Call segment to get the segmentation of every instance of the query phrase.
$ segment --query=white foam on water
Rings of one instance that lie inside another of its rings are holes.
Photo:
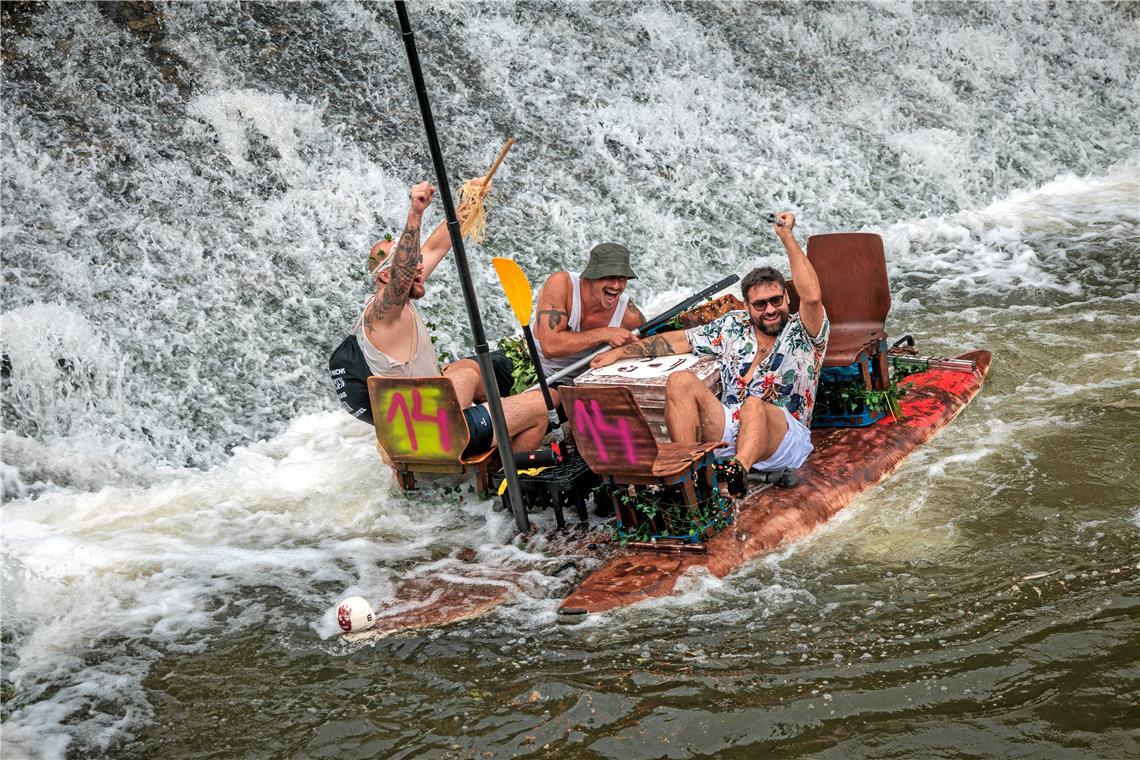
[[[246,173],[254,168],[246,157],[250,149],[247,133],[249,126],[257,129],[278,153],[276,170],[282,173],[287,179],[296,180],[296,174],[304,169],[302,162],[298,159],[297,150],[301,134],[322,128],[324,124],[320,110],[279,93],[266,93],[248,90],[199,95],[187,104],[186,111],[188,115],[206,121],[216,135],[222,152],[236,169]],[[289,114],[291,118],[281,119],[282,114]]]
[[[393,496],[391,476],[378,460],[371,430],[340,413],[301,416],[278,438],[239,449],[226,464],[204,472],[186,470],[148,488],[106,488],[92,493],[53,493],[6,504],[3,514],[3,615],[16,665],[8,675],[17,690],[41,694],[8,716],[4,736],[13,741],[59,733],[71,715],[105,702],[119,706],[112,714],[95,710],[77,726],[62,731],[79,739],[80,746],[104,746],[150,712],[140,682],[158,654],[203,648],[212,637],[243,630],[285,610],[317,610],[352,592],[372,595],[394,583],[394,566],[426,556],[433,546],[482,544],[479,557],[490,566],[509,560],[533,560],[535,555],[501,543],[511,536],[507,526],[482,514],[490,502],[471,509],[430,506]],[[77,656],[94,643],[102,654],[88,661]],[[256,589],[275,588],[272,599]]]
[[[980,211],[988,223],[997,227],[1022,231],[1035,231],[1050,229],[1070,230],[1079,225],[1130,223],[1140,223],[1140,209],[1137,202],[1140,197],[1140,153],[1114,166],[1105,175],[1089,176],[1063,175],[1034,189],[1016,191],[1007,197],[996,201]]]
[[[1089,351],[1075,354],[1075,359],[1046,373],[1033,373],[1015,389],[1020,398],[1027,402],[1046,404],[1073,398],[1103,398],[1135,396],[1140,395],[1140,337],[1133,341],[1137,348],[1110,352]]]
[[[1017,191],[982,208],[964,210],[951,214],[896,223],[882,230],[887,251],[889,275],[894,282],[919,273],[931,278],[924,283],[927,297],[962,290],[968,295],[984,295],[1029,289],[1052,291],[1078,296],[1085,292],[1085,285],[1069,271],[1067,258],[1073,246],[1043,249],[1039,242],[1052,236],[1088,237],[1088,228],[1114,226],[1134,232],[1140,221],[1140,157],[1134,156],[1113,166],[1106,175],[1079,177],[1067,174],[1034,189]]]
[[[312,36],[278,48],[275,29],[245,6],[167,5],[161,52],[178,56],[187,89],[153,60],[154,49],[90,4],[51,5],[11,47],[22,58],[4,66],[3,161],[5,300],[1,339],[12,368],[4,380],[2,445],[5,657],[20,703],[4,725],[6,755],[16,741],[46,756],[93,754],[113,746],[150,716],[142,681],[156,654],[203,646],[291,606],[315,639],[335,634],[330,605],[350,594],[388,600],[401,572],[453,572],[457,547],[474,547],[476,567],[534,563],[538,547],[512,544],[513,521],[484,502],[430,489],[413,501],[394,498],[368,429],[337,411],[322,365],[363,304],[366,250],[384,231],[399,231],[409,184],[432,175],[390,8],[365,3],[271,8]],[[629,288],[648,315],[729,273],[788,262],[761,214],[786,207],[798,213],[798,235],[860,228],[884,234],[897,318],[926,317],[950,343],[980,320],[1029,320],[1052,311],[1122,330],[1135,297],[1138,175],[1134,128],[1136,38],[1110,5],[1063,6],[1042,13],[1022,6],[962,6],[954,27],[914,6],[831,5],[808,14],[742,5],[553,6],[547,14],[521,14],[515,6],[449,3],[422,9],[417,35],[453,180],[483,172],[509,132],[521,140],[499,172],[488,243],[469,247],[473,279],[492,340],[517,329],[487,259],[494,254],[515,257],[538,285],[546,271],[582,268],[590,246],[608,239],[629,244],[639,276]],[[764,613],[811,600],[785,562],[833,544],[884,502],[887,522],[926,516],[922,496],[897,503],[873,491],[818,533],[761,561],[762,588],[744,592]],[[1136,353],[1127,345],[1077,352],[1099,375],[1028,376],[1016,391],[1044,407],[1091,392],[1135,395]],[[938,484],[1045,426],[1068,423],[1051,409],[1030,422],[994,423],[969,454],[936,445],[904,466]],[[463,356],[471,341],[449,261],[421,303],[445,350]],[[536,570],[523,573],[515,606],[496,614],[505,627],[549,626],[559,583]],[[680,596],[650,606],[733,626],[736,612],[701,610],[707,596],[735,598],[748,573],[722,582],[697,573]],[[899,557],[919,549],[900,529],[868,546]],[[1074,351],[1063,331],[1035,327],[1032,340]]]
[[[62,303],[36,303],[0,313],[0,348],[7,359],[12,374],[36,376],[36,384],[13,384],[5,391],[5,402],[11,406],[14,413],[34,421],[36,435],[40,437],[71,433],[75,422],[87,419],[95,399],[102,399],[113,408],[122,404],[123,358],[120,351],[81,313]]]

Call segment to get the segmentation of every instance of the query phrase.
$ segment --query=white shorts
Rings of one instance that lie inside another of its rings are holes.
[[[775,453],[766,460],[754,464],[752,469],[759,471],[793,469],[800,467],[814,448],[811,442],[810,430],[796,419],[785,408],[780,407],[786,419],[788,428]],[[719,456],[734,456],[736,452],[736,442],[739,431],[739,419],[734,419],[735,409],[723,405],[725,415],[724,433],[722,439],[725,445],[714,452]]]

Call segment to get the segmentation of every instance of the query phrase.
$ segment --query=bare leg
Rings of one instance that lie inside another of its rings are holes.
[[[724,408],[720,401],[695,375],[687,371],[679,371],[669,375],[666,383],[665,406],[666,426],[672,441],[676,443],[707,442],[720,441],[724,433]]]
[[[756,397],[749,397],[741,407],[740,429],[737,439],[736,457],[746,472],[757,462],[763,461],[774,454],[788,429],[787,421],[781,409]]]
[[[511,433],[513,451],[531,451],[538,448],[547,431],[548,421],[546,406],[541,392],[536,390],[504,398],[502,402],[508,429]],[[552,389],[551,394],[555,405],[559,403],[557,392]]]
[[[460,407],[465,408],[476,402],[481,402],[486,400],[478,363],[471,359],[462,359],[451,363],[443,368],[443,375],[452,381]]]

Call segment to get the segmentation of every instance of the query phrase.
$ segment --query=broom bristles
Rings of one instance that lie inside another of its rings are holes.
[[[464,239],[471,238],[477,243],[482,243],[486,236],[487,227],[485,220],[486,209],[491,205],[488,199],[491,181],[495,173],[515,141],[513,137],[508,139],[486,175],[480,180],[467,180],[460,189],[461,204],[456,213],[460,223],[461,235]]]
[[[482,243],[486,237],[487,227],[485,218],[486,206],[490,205],[480,180],[476,181],[468,180],[460,187],[460,207],[457,212],[457,216],[460,223],[461,234],[464,239],[470,239],[477,243]]]

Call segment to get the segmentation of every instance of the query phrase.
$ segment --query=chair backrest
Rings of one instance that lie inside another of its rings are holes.
[[[658,447],[647,422],[627,387],[591,385],[587,386],[564,386],[559,389],[562,403],[570,422],[578,449],[590,469],[599,474],[639,473],[651,469],[657,458]]]
[[[890,310],[891,302],[882,237],[873,233],[831,233],[811,236],[808,241],[807,255],[820,282],[823,302],[832,328],[846,324],[875,325],[881,328]]]
[[[367,380],[377,440],[393,462],[414,463],[458,462],[470,439],[470,434],[451,381],[443,377],[415,378],[389,378],[373,376]]]

